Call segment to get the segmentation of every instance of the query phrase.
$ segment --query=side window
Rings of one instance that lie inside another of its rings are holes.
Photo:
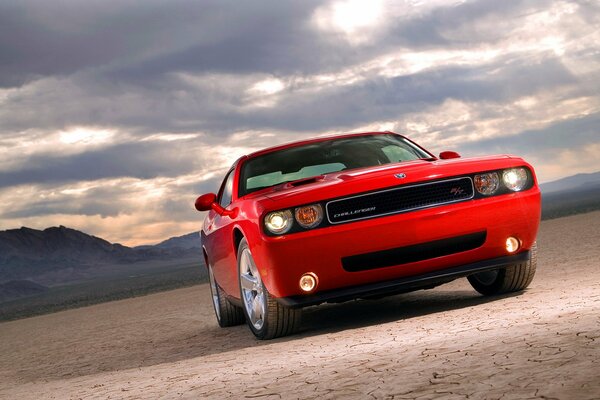
[[[232,199],[233,179],[235,170],[231,170],[224,180],[221,189],[219,193],[219,197],[218,201],[221,206],[224,207],[228,206],[231,203]]]

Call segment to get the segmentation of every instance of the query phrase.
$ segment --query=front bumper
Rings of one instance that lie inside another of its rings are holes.
[[[285,297],[275,299],[280,303],[291,308],[299,308],[329,302],[342,302],[358,298],[384,296],[408,292],[424,288],[428,288],[479,272],[492,270],[528,261],[530,257],[530,252],[526,251],[515,255],[482,261],[453,268],[440,270],[425,274],[416,276],[346,288],[337,289],[321,292],[311,295]]]
[[[372,291],[382,290],[390,285],[394,287],[392,291],[406,291],[410,285],[426,286],[435,284],[440,279],[453,280],[444,274],[457,269],[474,267],[469,273],[477,272],[479,267],[491,269],[520,262],[528,257],[528,252],[535,240],[540,220],[540,192],[536,186],[528,191],[468,201],[383,217],[364,220],[275,237],[261,236],[260,240],[254,241],[251,250],[265,286],[271,295],[286,305],[301,306],[350,297],[365,296]],[[375,255],[374,264],[378,264],[377,256],[393,249],[412,247],[418,248],[421,244],[442,241],[452,242],[453,238],[471,236],[482,232],[486,234],[483,242],[469,248],[463,248],[457,243],[455,251],[439,253],[429,252],[425,249],[426,256],[409,258],[401,262],[365,269],[344,267],[344,260],[361,261],[361,255]],[[318,275],[319,283],[314,293],[306,294],[301,291],[298,284],[300,277],[308,271]],[[504,247],[507,236],[518,237],[522,246],[517,254],[509,255]],[[466,273],[461,272],[451,276],[459,277]],[[427,282],[418,281],[423,277]]]

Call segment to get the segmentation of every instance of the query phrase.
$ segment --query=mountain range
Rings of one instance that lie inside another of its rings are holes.
[[[39,230],[23,227],[19,229],[0,231],[0,284],[11,282],[19,282],[19,287],[23,286],[22,280],[26,280],[41,285],[52,286],[122,274],[126,274],[189,262],[203,263],[200,247],[200,239],[197,234],[192,234],[170,239],[153,246],[142,246],[133,248],[113,243],[71,228],[60,226]]]
[[[153,248],[164,249],[171,249],[175,248],[186,249],[201,249],[201,240],[198,232],[193,232],[182,236],[172,237],[159,243],[155,245],[149,245],[139,246],[135,249]]]
[[[547,194],[561,191],[574,190],[579,191],[600,186],[600,172],[596,172],[594,173],[584,173],[578,174],[557,180],[541,184],[540,188],[543,194]]]
[[[585,174],[579,174],[555,181],[539,185],[542,192],[542,219],[550,219],[574,214],[600,210],[600,172]]]

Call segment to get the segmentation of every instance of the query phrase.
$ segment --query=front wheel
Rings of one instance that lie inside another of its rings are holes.
[[[271,339],[291,334],[299,327],[301,315],[301,309],[292,309],[279,304],[268,292],[263,283],[245,237],[240,243],[238,250],[238,264],[240,291],[243,306],[243,310],[249,327],[255,336],[259,339]]]
[[[475,290],[484,295],[492,295],[518,291],[524,290],[532,281],[536,271],[537,263],[537,245],[535,242],[530,251],[530,259],[524,263],[512,265],[501,269],[476,273],[467,277],[470,283]]]
[[[228,327],[242,324],[245,320],[242,309],[230,303],[225,296],[222,290],[218,285],[215,279],[212,268],[209,264],[208,269],[209,280],[213,305],[217,321],[220,327]]]

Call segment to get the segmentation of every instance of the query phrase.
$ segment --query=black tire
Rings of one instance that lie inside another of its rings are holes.
[[[302,313],[302,309],[291,309],[280,304],[270,295],[261,279],[255,264],[246,239],[245,238],[240,241],[237,255],[238,271],[241,301],[243,305],[242,310],[246,318],[247,323],[251,331],[258,339],[266,340],[289,335],[295,332],[299,327]],[[246,286],[242,283],[246,281]],[[260,304],[257,308],[256,304]]]
[[[535,242],[530,251],[530,259],[526,262],[491,271],[486,271],[468,276],[469,282],[476,291],[484,295],[493,295],[524,290],[532,281],[536,271],[537,263],[537,245]]]
[[[212,268],[209,264],[208,270],[211,293],[216,318],[220,327],[229,327],[243,324],[245,322],[245,318],[242,309],[230,303],[225,296],[223,291],[215,280],[212,270]]]

